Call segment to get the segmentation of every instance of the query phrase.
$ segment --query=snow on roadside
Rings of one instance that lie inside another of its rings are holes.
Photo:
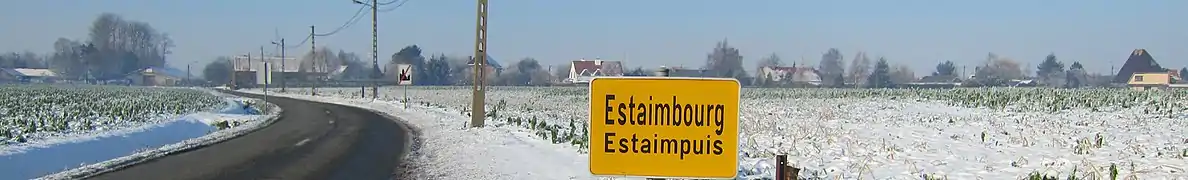
[[[53,139],[62,143],[33,148],[17,153],[0,156],[0,179],[31,179],[92,163],[100,162],[124,156],[147,149],[178,142],[208,134],[216,129],[201,121],[215,121],[219,119],[246,119],[258,117],[260,115],[237,115],[206,113],[200,113],[186,116],[172,120],[149,124],[134,128],[105,132],[98,132],[90,137],[61,137]]]
[[[246,109],[225,108],[217,113],[197,113],[186,116],[190,122],[201,122],[207,124],[213,124],[220,121],[229,121],[242,122],[241,126],[236,126],[210,133],[199,137],[161,146],[157,148],[140,151],[129,155],[83,166],[37,178],[41,179],[81,179],[125,167],[156,158],[167,156],[173,153],[202,147],[223,141],[249,133],[274,122],[283,110],[274,105],[258,99],[244,98],[238,98],[229,95],[213,92],[229,98],[233,102],[246,102],[259,111],[263,112],[262,115],[251,115],[240,113]]]
[[[926,99],[906,98],[817,98],[776,93],[773,97],[743,99],[741,118],[739,179],[771,179],[774,174],[774,154],[788,154],[789,161],[802,170],[800,176],[812,179],[854,178],[919,179],[922,175],[962,179],[1016,179],[1034,172],[1064,178],[1074,172],[1080,177],[1107,176],[1113,168],[1120,176],[1129,178],[1186,179],[1188,172],[1188,136],[1184,135],[1185,116],[1171,117],[1152,115],[1143,108],[1111,109],[1077,109],[1054,112],[1008,111],[958,105]],[[564,132],[566,122],[586,116],[584,91],[579,88],[492,87],[488,94],[488,111],[498,109],[498,117],[539,117]],[[414,100],[427,101],[433,105],[418,103],[414,107],[432,106],[449,108],[453,114],[467,111],[470,98],[457,95],[470,92],[466,87],[412,87],[408,93]],[[368,102],[371,98],[359,98],[359,88],[325,88],[318,94]],[[380,100],[394,101],[404,93],[402,87],[381,87]],[[503,120],[489,121],[488,126],[499,126]],[[764,95],[761,91],[743,92]]]
[[[417,170],[410,179],[596,179],[588,172],[588,156],[578,153],[577,147],[554,144],[536,137],[531,133],[519,128],[507,127],[466,128],[465,123],[469,122],[470,117],[447,109],[410,105],[408,109],[403,108],[403,104],[398,102],[374,101],[367,99],[353,99],[277,93],[269,92],[270,95],[332,103],[363,108],[388,114],[402,120],[415,127],[420,134],[418,146],[409,156],[409,163]],[[262,93],[259,89],[239,91],[258,94]]]

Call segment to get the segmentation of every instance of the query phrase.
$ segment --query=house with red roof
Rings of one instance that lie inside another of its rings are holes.
[[[570,76],[561,81],[564,83],[572,83],[579,84],[588,83],[595,77],[608,77],[624,76],[624,69],[622,63],[619,61],[610,61],[598,59],[590,60],[583,59],[572,61],[570,65],[569,75]]]

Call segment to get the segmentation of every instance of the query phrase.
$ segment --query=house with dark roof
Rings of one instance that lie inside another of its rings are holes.
[[[183,85],[183,81],[191,78],[187,72],[173,68],[153,66],[145,68],[129,73],[126,77],[131,85],[152,86],[176,86]]]
[[[570,65],[569,77],[563,80],[563,83],[573,83],[577,84],[588,83],[595,77],[609,77],[624,76],[624,69],[620,61],[610,61],[598,59],[591,60],[581,59],[576,61],[572,61]]]
[[[488,54],[483,54],[486,56],[485,61],[486,62],[484,67],[485,77],[491,78],[497,76],[503,72],[504,67],[495,59]],[[468,68],[473,69],[474,63],[474,58],[471,58],[465,63],[471,67]]]
[[[1171,71],[1170,69],[1166,69],[1159,65],[1153,58],[1147,50],[1143,49],[1135,49],[1115,76],[1112,82],[1115,83],[1128,83],[1136,73],[1165,73]]]
[[[493,68],[502,70],[504,68],[498,62],[488,54],[483,54],[487,57],[485,59],[486,63],[485,65]],[[472,57],[471,59],[467,61],[467,65],[469,65],[473,66],[474,64],[474,60]]]

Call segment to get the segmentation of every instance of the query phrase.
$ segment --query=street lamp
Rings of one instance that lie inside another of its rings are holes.
[[[281,91],[282,93],[286,92],[286,81],[287,77],[286,75],[285,60],[286,62],[285,55],[285,42],[283,38],[281,38],[279,43],[275,42],[276,41],[272,42],[272,44],[280,46],[281,50],[281,71],[280,75],[281,85]]]

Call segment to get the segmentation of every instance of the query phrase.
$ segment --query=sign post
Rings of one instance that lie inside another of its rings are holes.
[[[590,119],[589,123],[590,171],[593,175],[600,176],[664,178],[733,178],[737,175],[737,158],[739,103],[741,87],[736,79],[706,78],[640,77],[598,77],[590,81]]]
[[[404,108],[408,108],[409,99],[408,96],[408,90],[409,92],[408,86],[412,86],[412,76],[413,72],[411,64],[398,64],[398,69],[400,70],[398,80],[398,85],[404,86],[404,98],[403,96],[404,104]]]

